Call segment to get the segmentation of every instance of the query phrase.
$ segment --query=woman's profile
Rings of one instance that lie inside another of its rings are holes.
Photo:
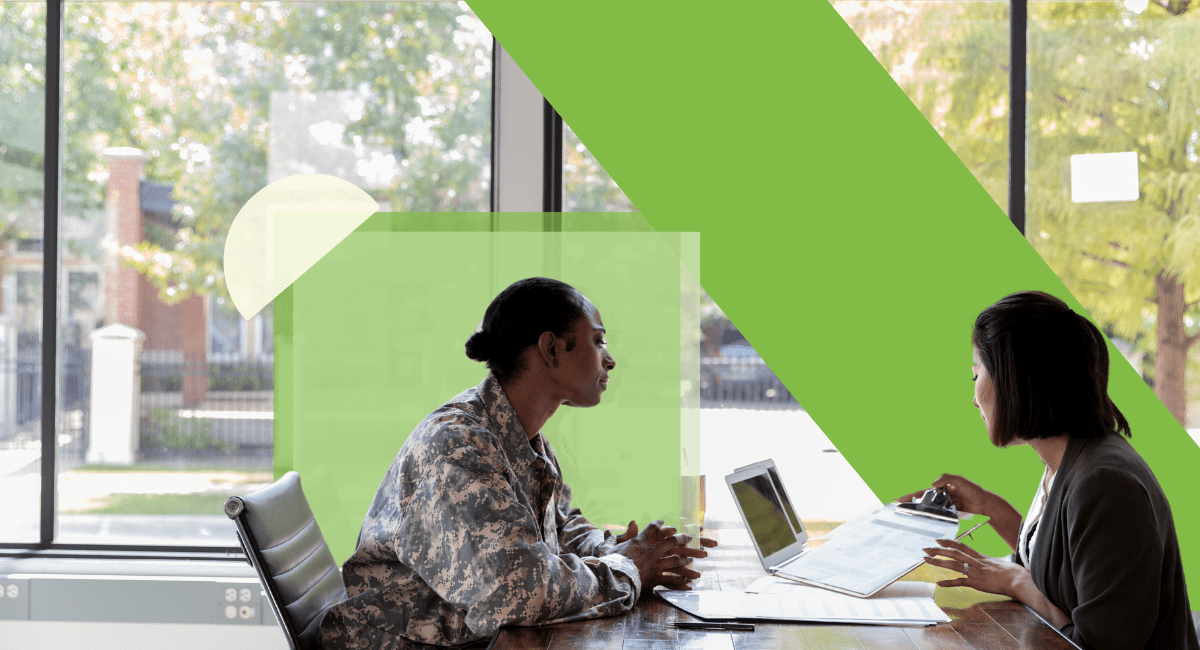
[[[364,520],[356,550],[342,570],[349,598],[331,608],[320,624],[321,647],[331,650],[456,646],[484,641],[504,625],[539,625],[619,614],[632,608],[641,594],[658,585],[684,590],[699,574],[689,567],[692,557],[706,557],[706,551],[685,546],[691,538],[655,521],[639,532],[634,521],[620,538],[597,528],[574,507],[555,453],[540,429],[561,405],[591,407],[599,404],[616,363],[608,351],[603,320],[593,304],[568,284],[547,278],[530,278],[511,284],[491,302],[478,329],[464,344],[468,358],[486,363],[489,371],[481,383],[451,398],[416,426],[386,473]],[[717,546],[713,540],[701,540],[704,547]]]
[[[941,539],[941,548],[927,549],[927,563],[961,572],[963,577],[938,583],[942,586],[964,586],[1008,596],[1029,606],[1078,644],[1092,648],[1200,648],[1192,622],[1178,543],[1169,504],[1152,471],[1126,439],[1132,434],[1128,421],[1108,397],[1109,358],[1105,339],[1095,325],[1050,294],[1025,291],[1006,296],[979,314],[973,329],[974,401],[994,446],[1030,445],[1046,466],[1032,506],[1024,518],[1006,499],[960,476],[945,474],[932,484],[946,489],[959,511],[983,514],[1014,552],[1011,561],[987,557],[960,543]]]

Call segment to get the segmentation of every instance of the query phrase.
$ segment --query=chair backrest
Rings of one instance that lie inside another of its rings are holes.
[[[242,497],[231,497],[225,502],[224,511],[235,522],[240,540],[266,591],[273,610],[293,650],[315,648],[322,614],[330,607],[345,599],[346,592],[341,575],[303,493],[298,473],[289,472],[272,485]]]

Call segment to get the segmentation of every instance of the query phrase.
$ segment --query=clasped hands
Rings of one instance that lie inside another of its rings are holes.
[[[656,520],[640,531],[635,521],[631,521],[625,533],[616,538],[614,553],[623,555],[634,561],[639,573],[643,593],[649,593],[654,586],[661,585],[673,590],[690,590],[690,582],[701,575],[689,567],[693,559],[708,557],[705,550],[686,546],[693,537],[685,533],[677,533],[675,528],[664,525],[663,520]],[[703,548],[717,547],[717,541],[701,536],[700,543]]]

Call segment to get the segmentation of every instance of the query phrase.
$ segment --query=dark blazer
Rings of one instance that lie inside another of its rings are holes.
[[[1082,646],[1097,649],[1171,648],[1200,650],[1191,618],[1178,541],[1169,504],[1150,468],[1124,438],[1112,432],[1093,439],[1071,438],[1048,496],[1031,555],[1032,581],[1045,596],[1073,620],[1061,632]]]

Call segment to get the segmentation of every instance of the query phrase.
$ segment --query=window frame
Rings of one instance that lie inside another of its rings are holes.
[[[213,561],[246,560],[241,546],[147,545],[58,543],[57,449],[60,384],[59,326],[62,319],[62,305],[70,290],[59,285],[69,272],[61,266],[60,220],[61,194],[62,62],[65,0],[47,0],[45,84],[43,251],[42,370],[40,499],[37,542],[16,542],[0,539],[0,558],[116,559],[121,560],[196,560]],[[562,120],[493,37],[492,69],[491,160],[488,188],[492,212],[561,212],[561,198],[557,205],[543,200],[544,196],[562,195]],[[261,321],[242,327],[243,352],[250,336],[262,337]],[[274,360],[274,354],[265,354],[255,345],[257,359]],[[531,150],[543,155],[531,158],[520,153]],[[552,229],[551,222],[560,223],[557,218],[547,217],[547,230]],[[507,128],[499,128],[502,117]]]

